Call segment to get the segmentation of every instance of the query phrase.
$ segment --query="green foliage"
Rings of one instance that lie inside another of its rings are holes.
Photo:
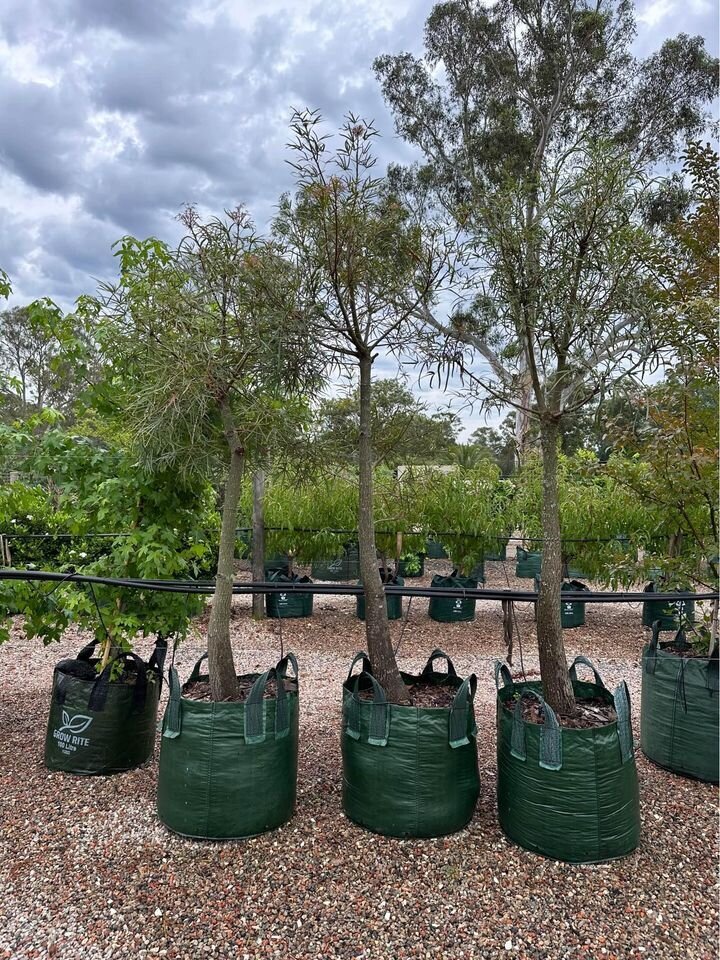
[[[428,414],[426,405],[415,396],[409,389],[396,379],[379,379],[373,383],[371,410],[374,463],[390,467],[416,462],[425,463],[446,462],[450,457],[455,437],[456,419],[452,414]],[[359,389],[355,389],[350,395],[324,401],[319,408],[315,440],[325,454],[336,462],[357,464],[359,441]]]
[[[32,438],[26,461],[32,471],[51,479],[61,516],[66,519],[66,530],[79,538],[58,554],[56,570],[111,578],[184,579],[206,576],[212,568],[218,525],[212,489],[200,482],[183,480],[170,470],[149,473],[126,450],[113,449],[60,430],[49,430],[39,438]],[[14,586],[14,599],[25,614],[25,630],[28,637],[39,636],[46,642],[55,641],[70,622],[90,630],[113,651],[130,649],[135,636],[153,634],[183,636],[191,618],[202,609],[203,599],[179,594],[111,587],[30,583]],[[102,541],[99,548],[89,533],[115,532],[120,535]],[[94,543],[95,550],[81,548]]]

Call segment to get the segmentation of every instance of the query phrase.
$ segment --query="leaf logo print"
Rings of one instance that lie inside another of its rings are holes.
[[[80,714],[76,715],[71,719],[65,710],[62,714],[63,725],[60,729],[61,731],[66,729],[75,734],[83,733],[89,727],[94,718]]]

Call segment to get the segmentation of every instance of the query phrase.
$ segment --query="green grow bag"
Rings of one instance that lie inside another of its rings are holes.
[[[264,568],[266,575],[278,572],[285,573],[289,569],[290,561],[289,555],[280,553],[271,553],[265,557]]]
[[[653,627],[656,621],[660,621],[660,631],[678,631],[682,625],[681,620],[694,622],[695,605],[692,599],[686,600],[682,599],[677,601],[647,600],[643,602],[642,621],[643,626]],[[644,592],[649,594],[659,592],[689,592],[682,590],[664,590],[660,583],[656,591],[656,582],[652,581],[644,588]]]
[[[568,562],[567,569],[567,574],[568,578],[578,580],[589,579],[588,574],[579,566]]]
[[[562,861],[585,863],[599,862],[624,856],[636,849],[640,835],[639,789],[633,747],[629,693],[623,681],[613,693],[607,690],[593,665],[585,657],[577,657],[569,670],[576,699],[597,698],[614,704],[618,720],[600,727],[581,729],[561,728],[554,713],[543,700],[541,682],[514,682],[505,664],[495,663],[496,685],[501,674],[505,685],[498,688],[497,709],[498,815],[501,828],[510,839],[525,849]],[[528,691],[543,707],[545,718],[543,725],[524,721],[519,696]],[[580,662],[592,668],[595,683],[578,681],[575,668]],[[511,712],[503,704],[516,699],[518,704]]]
[[[484,583],[485,581],[485,560],[483,557],[472,569],[469,575],[471,579]]]
[[[242,839],[280,827],[292,817],[296,803],[298,744],[298,673],[296,658],[289,653],[273,668],[262,674],[251,674],[237,679],[252,679],[254,684],[246,701],[210,702],[183,697],[176,669],[170,669],[170,697],[163,721],[158,781],[157,809],[160,820],[175,833],[198,839]],[[209,680],[199,670],[205,655],[195,665],[188,682]],[[277,696],[271,699],[263,697],[267,682],[272,679],[277,683]],[[292,665],[296,677],[287,678],[288,663]]]
[[[572,629],[585,625],[585,603],[581,601],[561,600],[561,625],[563,629]],[[584,584],[576,580],[564,581],[561,586],[561,592],[590,592],[588,587]],[[539,590],[540,579],[536,576],[535,581],[536,590]]]
[[[386,601],[387,615],[389,620],[397,620],[402,619],[402,605],[403,597],[399,595],[386,595]],[[365,599],[364,595],[356,595],[356,611],[358,619],[365,621]],[[381,570],[381,578],[383,583],[403,586],[404,582],[403,578],[399,576],[395,576],[391,573],[384,575]]]
[[[300,577],[297,573],[290,576],[281,572],[275,572],[270,575],[269,580],[275,583],[285,583],[292,586],[285,592],[266,594],[266,610],[268,618],[301,618],[311,616],[313,611],[313,594],[309,592],[300,592],[295,589],[296,584],[312,583],[309,577]]]
[[[476,602],[475,598],[459,598],[431,597],[429,604],[429,617],[438,622],[446,623],[455,622],[467,622],[475,620],[475,610]],[[431,582],[431,588],[456,588],[477,589],[477,581],[470,577],[461,577],[455,569],[449,576],[434,575]]]
[[[530,551],[518,546],[516,554],[516,565],[515,576],[519,578],[533,578],[539,575],[541,570],[542,554],[540,551]]]
[[[490,561],[506,561],[507,557],[506,555],[509,538],[507,539],[498,541],[498,549],[485,553],[485,560]]]
[[[717,646],[712,657],[687,657],[669,652],[673,648],[682,650],[684,637],[680,630],[673,641],[659,643],[659,622],[655,622],[651,642],[645,646],[642,656],[641,748],[647,758],[666,769],[712,783],[719,783],[718,749],[720,741],[718,663]]]
[[[311,567],[311,574],[314,579],[322,581],[336,581],[357,580],[360,574],[359,559],[359,550],[357,544],[350,544],[345,547],[342,555],[329,561],[317,560],[313,561]]]
[[[459,678],[450,660],[441,650],[434,650],[420,677],[401,674],[407,684],[421,679],[456,690],[452,706],[440,708],[409,707],[388,703],[383,689],[373,676],[365,653],[354,658],[343,688],[342,752],[343,768],[343,809],[350,820],[374,832],[389,836],[426,838],[446,835],[462,829],[472,818],[479,793],[476,732],[473,704],[477,683],[475,675],[465,679]],[[448,673],[434,671],[434,661],[439,658],[447,659]],[[363,673],[353,676],[352,671],[358,660],[363,660]],[[362,699],[359,692],[372,690],[372,700]]]
[[[111,682],[111,665],[98,674],[99,659],[92,657],[97,641],[82,648],[75,659],[61,660],[55,668],[44,755],[46,767],[51,770],[81,775],[106,775],[131,770],[146,762],[152,755],[155,743],[157,710],[162,681],[162,670],[168,644],[164,640],[158,642],[150,660],[146,663],[134,653],[122,654],[123,678]]]
[[[397,575],[407,579],[423,577],[425,570],[425,554],[419,553],[412,558],[406,557],[402,557],[398,560],[397,567]]]
[[[448,559],[448,554],[441,543],[432,539],[428,539],[426,542],[426,555],[430,560],[443,559]]]

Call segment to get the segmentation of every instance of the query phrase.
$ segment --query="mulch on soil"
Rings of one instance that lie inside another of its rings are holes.
[[[478,673],[476,708],[481,795],[473,821],[457,835],[435,840],[399,840],[375,836],[346,821],[341,808],[340,719],[341,689],[352,655],[365,645],[363,625],[355,617],[355,599],[319,596],[312,619],[253,623],[249,598],[237,598],[232,629],[239,672],[260,672],[278,661],[282,644],[300,657],[300,754],[297,815],[279,831],[238,843],[195,842],[170,834],[155,817],[157,757],[144,768],[116,777],[78,778],[48,772],[43,765],[43,746],[54,663],[77,652],[85,639],[72,631],[51,648],[22,639],[19,629],[0,651],[0,728],[4,733],[0,773],[0,960],[201,960],[206,957],[218,960],[314,960],[318,958],[472,960],[621,960],[715,960],[717,953],[717,788],[661,771],[638,754],[643,828],[641,848],[625,860],[593,866],[568,865],[532,855],[507,842],[498,827],[495,810],[495,693],[491,664],[504,656],[500,603],[479,601],[476,622],[441,625],[428,620],[427,601],[412,601],[409,621],[390,624],[402,668],[417,675],[434,647],[446,649],[461,676]],[[637,738],[643,632],[639,606],[587,605],[587,626],[565,633],[568,656],[590,655],[611,690],[622,678],[630,684]],[[519,606],[513,671],[538,669],[531,605]],[[200,636],[179,647],[175,663],[183,680],[205,647]],[[492,583],[505,584],[502,564],[487,564]],[[429,562],[425,582],[449,563]],[[137,652],[148,655],[152,644],[143,642]]]

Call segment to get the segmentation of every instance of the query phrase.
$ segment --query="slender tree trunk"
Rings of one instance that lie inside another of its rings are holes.
[[[252,543],[252,577],[255,582],[265,581],[265,535],[264,512],[265,474],[264,469],[256,469],[253,474]],[[252,599],[252,610],[253,618],[257,620],[263,619],[265,615],[265,598],[263,594],[255,593]]]
[[[558,421],[544,418],[541,422],[541,441],[543,460],[543,493],[542,506],[543,548],[539,595],[537,606],[537,628],[540,668],[545,699],[556,713],[568,715],[574,713],[575,703],[569,677],[561,624],[561,596],[562,566],[557,472],[558,462],[557,445],[559,434]]]
[[[373,474],[371,420],[372,359],[369,354],[360,357],[360,424],[359,447],[359,541],[361,577],[364,586],[366,635],[369,654],[375,677],[384,688],[390,703],[410,703],[406,688],[400,676],[392,647],[385,595],[378,568],[375,540],[373,502]]]
[[[230,625],[237,515],[244,465],[244,452],[238,445],[231,445],[231,458],[225,488],[215,589],[208,631],[208,663],[211,698],[215,701],[231,699],[236,695],[237,687],[236,675],[230,638]]]

